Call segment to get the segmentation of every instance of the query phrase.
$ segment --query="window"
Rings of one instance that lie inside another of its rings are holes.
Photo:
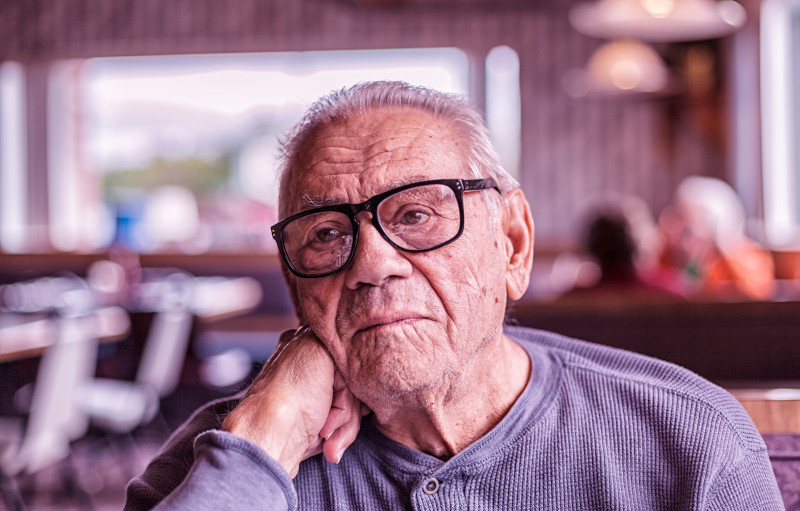
[[[9,252],[22,252],[25,247],[25,231],[27,201],[25,169],[26,129],[24,106],[25,102],[24,87],[24,76],[22,68],[19,64],[11,62],[0,63],[0,248]]]
[[[800,99],[796,93],[800,88],[800,0],[765,0],[761,15],[761,43],[762,142],[763,152],[765,229],[768,240],[776,246],[799,243],[800,237]]]
[[[513,49],[507,46],[499,46],[490,51],[486,60],[486,105],[487,123],[495,146],[505,168],[519,180],[521,123],[521,104],[518,55]]]
[[[466,95],[469,81],[467,57],[455,48],[432,49],[106,58],[61,63],[52,70],[50,131],[51,213],[54,246],[59,250],[93,250],[115,243],[137,251],[178,251],[183,252],[275,250],[267,227],[276,220],[276,164],[278,139],[291,127],[311,101],[334,89],[369,79],[397,79]]]

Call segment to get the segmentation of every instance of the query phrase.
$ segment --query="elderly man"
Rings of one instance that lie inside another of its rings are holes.
[[[210,404],[196,413],[170,440],[145,473],[129,484],[127,509],[480,509],[678,509],[783,509],[764,443],[743,410],[727,393],[679,367],[641,356],[529,329],[503,327],[507,299],[519,299],[527,288],[532,262],[533,223],[526,197],[501,167],[478,113],[457,98],[401,83],[364,83],[330,95],[315,104],[287,141],[280,194],[280,222],[271,229],[281,252],[301,328],[284,334],[276,351],[243,397]]]

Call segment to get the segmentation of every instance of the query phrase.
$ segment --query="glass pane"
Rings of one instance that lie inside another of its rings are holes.
[[[296,219],[285,226],[283,237],[286,253],[295,268],[305,274],[320,274],[332,271],[341,267],[350,255],[354,235],[350,219],[347,215],[337,212],[321,212]]]
[[[491,50],[486,59],[486,107],[487,123],[495,146],[506,170],[519,180],[521,134],[521,105],[520,92],[519,61],[517,53],[511,48],[507,46],[500,46]]]
[[[793,152],[791,159],[794,165],[793,173],[795,177],[793,190],[794,204],[793,218],[795,226],[800,226],[800,99],[797,92],[800,88],[800,3],[795,2],[796,7],[792,12],[790,54],[789,58],[791,63],[791,74],[788,89],[793,92],[793,97],[790,130],[790,141],[789,146]]]
[[[468,88],[467,58],[459,49],[438,49],[181,56],[90,59],[83,67],[86,162],[102,181],[102,190],[116,225],[115,242],[139,251],[176,250],[187,252],[218,251],[270,251],[275,249],[267,227],[276,221],[277,180],[275,173],[279,141],[312,100],[334,89],[371,79],[397,79],[466,95]]]
[[[11,62],[0,63],[0,248],[8,252],[21,252],[25,250],[25,230],[27,201],[25,172],[26,168],[25,152],[26,148],[26,127],[24,109],[25,102],[23,69],[19,64]]]
[[[447,242],[457,234],[460,226],[460,212],[456,196],[450,187],[436,184],[411,188],[397,193],[383,200],[378,207],[378,217],[384,232],[398,245],[409,250],[424,250]]]
[[[762,5],[760,35],[761,82],[763,182],[765,231],[769,242],[775,246],[795,245],[800,238],[800,136],[800,104],[797,100],[797,88],[800,83],[800,14],[800,2],[793,0],[766,0]]]

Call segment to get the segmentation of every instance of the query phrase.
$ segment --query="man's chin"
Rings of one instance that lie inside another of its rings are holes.
[[[422,394],[436,387],[442,378],[439,372],[442,367],[431,367],[430,363],[423,362],[419,365],[410,364],[406,363],[374,363],[358,371],[358,376],[352,379],[353,383],[349,384],[351,390],[355,396],[372,408],[374,406],[399,405],[416,395]]]

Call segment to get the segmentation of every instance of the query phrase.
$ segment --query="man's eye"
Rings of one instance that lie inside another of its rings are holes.
[[[339,230],[332,228],[321,228],[315,232],[314,237],[314,241],[327,243],[339,238],[341,234]]]
[[[403,213],[401,218],[403,225],[418,225],[423,223],[430,218],[430,215],[422,211],[418,210],[410,210]]]

